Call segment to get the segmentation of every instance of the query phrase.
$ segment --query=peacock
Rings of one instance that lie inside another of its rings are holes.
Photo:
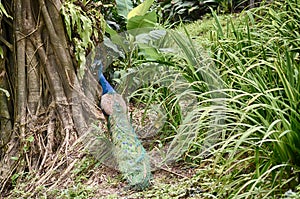
[[[151,175],[150,160],[142,144],[134,130],[127,113],[127,107],[125,102],[121,95],[116,92],[106,79],[103,74],[103,66],[101,60],[95,60],[94,63],[98,69],[98,79],[103,91],[102,92],[100,106],[103,111],[107,116],[108,120],[108,125],[113,145],[113,153],[115,157],[117,164],[118,168],[121,172],[123,176],[127,181],[131,189],[138,190],[142,190],[146,188],[150,185]]]

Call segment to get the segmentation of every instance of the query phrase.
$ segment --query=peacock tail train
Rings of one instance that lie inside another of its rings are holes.
[[[100,61],[97,61],[96,64],[98,64],[100,68],[98,72],[99,83],[101,84],[103,91],[101,99],[101,107],[104,112],[108,115],[108,125],[111,136],[113,147],[112,151],[118,166],[118,168],[121,172],[131,188],[135,190],[142,190],[146,188],[150,185],[151,176],[150,159],[138,137],[128,117],[126,104],[121,95],[118,94],[112,87],[105,78],[102,72],[103,67]]]
[[[148,156],[145,150],[133,128],[126,113],[119,103],[114,103],[113,107],[114,113],[108,117],[112,139],[115,147],[114,150],[115,157],[117,161],[119,170],[120,170],[125,178],[128,182],[131,187],[136,190],[140,190],[144,189],[149,186],[149,182],[151,178],[151,174],[150,161]]]

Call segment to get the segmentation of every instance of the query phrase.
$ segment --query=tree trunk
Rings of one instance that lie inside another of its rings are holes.
[[[97,99],[86,98],[87,92],[82,89],[82,80],[76,76],[76,62],[72,58],[72,53],[69,42],[66,36],[63,22],[60,12],[62,1],[58,0],[8,0],[3,3],[6,10],[13,18],[13,20],[7,17],[0,18],[1,22],[0,35],[0,44],[3,50],[3,56],[0,60],[0,88],[9,91],[10,97],[0,90],[0,111],[1,115],[0,122],[0,192],[3,196],[13,187],[14,181],[19,181],[27,176],[23,174],[30,173],[36,176],[27,187],[25,191],[33,193],[39,185],[49,185],[57,184],[76,162],[72,158],[72,151],[78,146],[75,141],[89,129],[89,120],[103,118],[100,111],[95,104]],[[98,85],[96,81],[89,78],[90,84]],[[101,88],[93,86],[94,92],[99,92]],[[91,77],[90,73],[86,72],[85,76]]]

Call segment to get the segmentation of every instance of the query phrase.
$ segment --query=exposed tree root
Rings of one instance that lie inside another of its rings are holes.
[[[0,41],[5,41],[3,46],[5,59],[1,60],[0,65],[0,87],[8,90],[12,95],[8,98],[0,92],[1,111],[0,156],[0,193],[4,196],[10,193],[13,188],[24,181],[28,184],[23,190],[35,196],[40,186],[49,187],[55,187],[63,181],[79,160],[78,151],[82,151],[80,157],[85,154],[82,144],[77,141],[80,136],[88,130],[90,120],[104,118],[101,111],[97,107],[97,92],[102,92],[96,81],[92,82],[94,86],[87,91],[82,88],[81,82],[76,73],[76,63],[71,57],[63,23],[60,13],[61,1],[38,0],[7,0],[4,7],[13,17],[13,21],[0,19],[4,28],[12,28],[7,30],[0,29],[0,31],[6,33],[1,36]],[[87,71],[86,75],[91,79],[91,75]],[[8,44],[14,43],[13,48]],[[89,92],[93,97],[87,96]]]

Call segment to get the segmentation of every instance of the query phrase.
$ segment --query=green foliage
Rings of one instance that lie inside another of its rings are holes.
[[[92,197],[94,196],[95,188],[93,187],[84,185],[80,183],[79,183],[72,187],[67,189],[59,190],[59,193],[58,190],[54,190],[51,192],[55,193],[55,191],[58,193],[54,194],[57,196],[55,197],[61,199],[70,198],[83,199]]]
[[[134,52],[137,47],[142,45],[143,41],[141,42],[137,41],[137,37],[141,39],[142,34],[147,34],[157,26],[157,17],[155,11],[149,12],[145,9],[149,8],[150,4],[153,0],[147,0],[143,2],[143,3],[136,7],[128,13],[127,24],[126,26],[128,31],[123,33],[120,35],[110,27],[107,27],[106,31],[110,34],[110,39],[106,38],[104,43],[106,47],[110,49],[116,53],[123,58],[126,53],[127,59],[131,59],[130,55],[134,55],[131,53]]]
[[[150,8],[154,1],[155,0],[147,0],[145,1],[136,7],[128,13],[127,18],[129,19],[135,16],[142,16],[146,14]]]
[[[223,126],[225,140],[216,143],[213,147],[216,155],[215,165],[221,165],[222,172],[218,175],[216,183],[222,183],[216,187],[219,197],[233,198],[272,197],[278,196],[299,183],[297,176],[299,172],[300,143],[299,130],[299,97],[299,54],[296,50],[298,45],[297,22],[299,18],[299,6],[294,0],[288,0],[285,7],[281,3],[276,2],[268,7],[261,7],[252,12],[248,11],[240,18],[238,24],[231,21],[225,29],[221,24],[218,18],[215,14],[216,27],[211,36],[213,44],[211,48],[214,53],[216,64],[221,74],[226,90],[222,90],[226,99],[226,113]],[[194,147],[199,147],[199,143],[195,143]],[[202,156],[192,156],[197,159]]]
[[[118,14],[126,19],[127,19],[128,13],[133,9],[133,5],[131,0],[116,0],[116,5]]]
[[[79,77],[83,77],[86,60],[86,53],[94,48],[94,43],[102,39],[102,33],[105,29],[105,24],[102,16],[99,12],[92,9],[87,12],[84,12],[81,7],[76,5],[71,2],[66,2],[61,9],[61,13],[63,16],[66,30],[69,40],[73,42],[75,49],[74,53],[79,66]]]
[[[130,6],[130,10],[127,6],[125,10],[124,2],[122,0],[121,2],[117,1],[117,8],[119,5],[119,8],[118,13],[126,19],[126,26],[127,30],[135,30],[130,32],[130,33],[135,35],[140,33],[140,30],[150,27],[155,27],[157,21],[157,17],[155,11],[149,12],[148,11],[150,7],[153,2],[153,0],[147,0],[142,3],[133,9]],[[116,35],[116,32],[112,32],[114,31],[109,27],[108,28],[108,32],[112,35],[110,36]]]
[[[203,27],[202,32],[180,29],[187,34],[187,38],[175,31],[168,31],[161,29],[148,29],[148,25],[153,28],[155,23],[154,17],[148,18],[151,12],[144,12],[150,5],[149,1],[142,6],[130,10],[136,14],[126,13],[128,32],[122,37],[109,28],[111,38],[105,44],[123,57],[117,62],[118,68],[114,79],[120,86],[120,90],[127,94],[132,102],[142,104],[146,115],[155,104],[166,117],[154,138],[159,144],[153,147],[163,148],[165,143],[169,144],[166,160],[184,158],[189,161],[202,166],[203,159],[212,155],[209,163],[205,164],[205,168],[194,177],[193,186],[201,186],[207,198],[252,198],[297,198],[299,194],[296,190],[299,183],[300,142],[299,129],[300,125],[299,100],[300,80],[299,71],[299,6],[295,0],[287,0],[283,2],[277,1],[267,6],[243,12],[240,18],[232,17],[219,18],[213,11],[214,23]],[[212,60],[206,54],[204,50],[195,44],[195,40],[190,38],[189,34],[205,36],[211,40],[205,40],[206,48],[211,50]],[[147,27],[140,32],[130,31],[140,27]],[[176,187],[175,195],[180,196],[183,192]],[[161,194],[170,196],[162,190]],[[231,8],[233,2],[228,1]],[[214,31],[208,31],[213,27]]]
[[[210,9],[217,10],[218,13],[232,13],[235,11],[242,10],[247,6],[245,1],[241,0],[234,1],[230,0],[192,0],[188,1],[184,0],[176,0],[174,1],[168,0],[166,1],[162,1],[158,7],[159,7],[162,13],[162,18],[167,20],[167,22],[172,23],[177,23],[180,21],[194,21],[200,19],[208,13],[211,13]]]
[[[147,28],[151,28],[155,27],[157,20],[156,14],[155,11],[154,11],[145,14],[141,16],[135,16],[129,19],[127,25],[127,30],[129,30],[131,34],[137,35],[137,34],[141,33]],[[133,31],[130,31],[131,30]]]
[[[215,22],[213,18],[208,15],[205,15],[202,20],[198,20],[192,23],[186,24],[181,23],[176,29],[181,32],[185,32],[184,28],[186,28],[194,42],[197,43],[209,51],[209,50],[211,46],[210,35],[211,37],[212,30],[214,30],[215,24]],[[218,16],[222,27],[225,27],[228,23],[229,19],[235,17],[235,15],[222,15]]]
[[[125,66],[119,73],[121,76],[117,81],[121,86],[119,93],[127,93],[134,102],[143,104],[145,113],[153,111],[151,104],[158,106],[165,116],[166,123],[156,122],[160,125],[154,129],[162,129],[159,136],[161,143],[169,143],[170,145],[167,153],[164,158],[171,161],[180,158],[182,154],[187,150],[190,144],[197,136],[204,131],[197,129],[200,124],[202,129],[206,129],[205,125],[209,125],[210,119],[217,119],[211,113],[217,110],[213,107],[208,107],[214,102],[210,99],[217,94],[210,93],[212,88],[217,90],[219,82],[218,78],[213,72],[212,64],[202,49],[194,45],[193,41],[175,31],[159,29],[155,29],[150,31],[145,31],[141,34],[134,35],[129,31],[127,35],[116,40],[112,39],[124,52],[125,58],[117,64]],[[200,108],[200,111],[206,113],[201,117],[205,118],[205,122],[198,123],[196,119],[200,114],[196,111],[192,111],[198,104]],[[199,104],[201,97],[206,100],[203,104]],[[124,48],[122,46],[123,42],[127,44]],[[204,95],[196,96],[204,91]],[[157,120],[162,121],[159,116]],[[217,132],[211,134],[217,135]]]
[[[299,123],[298,119],[299,115],[298,109],[299,89],[298,72],[299,66],[298,59],[298,55],[295,50],[297,45],[297,36],[291,30],[299,17],[288,11],[274,12],[273,8],[271,7],[266,10],[262,8],[256,11],[267,13],[262,17],[255,13],[248,12],[244,19],[244,28],[232,27],[233,35],[229,35],[225,36],[218,27],[217,36],[225,39],[218,42],[213,48],[223,66],[231,70],[227,80],[234,88],[249,94],[249,98],[244,97],[240,100],[246,100],[248,105],[245,109],[246,113],[253,119],[251,124],[262,124],[267,127],[272,128],[268,130],[276,131],[265,136],[270,136],[277,140],[281,140],[278,144],[280,147],[275,144],[274,154],[279,160],[279,162],[289,162],[297,164],[296,156],[291,154],[298,154],[297,144],[299,139],[297,135]],[[254,17],[258,18],[261,22],[257,24],[251,24]],[[289,2],[293,9],[299,10],[299,6]],[[290,18],[289,23],[286,23],[286,18]],[[283,10],[283,7],[277,9]],[[280,150],[277,154],[276,150]],[[287,147],[281,148],[285,145]]]
[[[213,155],[213,161],[206,177],[210,182],[200,182],[201,187],[206,187],[207,194],[219,198],[278,198],[289,193],[289,189],[294,190],[299,182],[299,172],[300,142],[299,129],[300,125],[299,100],[300,80],[299,71],[299,29],[298,25],[300,9],[298,4],[292,0],[287,0],[284,5],[281,1],[276,1],[272,4],[249,11],[245,11],[240,18],[226,18],[222,20],[214,13],[214,30],[207,33],[211,40],[210,47],[215,67],[200,48],[196,46],[192,39],[186,39],[176,32],[167,32],[157,40],[153,39],[150,32],[134,37],[129,46],[133,47],[127,62],[123,60],[125,69],[132,68],[123,74],[124,77],[131,75],[140,87],[129,96],[135,101],[145,104],[145,110],[150,109],[151,104],[159,104],[167,114],[167,119],[159,137],[160,143],[169,142],[170,146],[168,155],[179,159],[182,151],[186,151],[185,158],[195,163],[199,163],[209,155]],[[150,78],[151,82],[144,80],[152,69],[156,72],[156,76]],[[191,107],[182,106],[185,99],[192,100]],[[126,85],[130,88],[131,84],[126,81]],[[187,33],[191,32],[183,29]]]
[[[108,26],[109,29],[113,29],[119,32],[121,31],[125,31],[131,29],[142,28],[144,27],[155,26],[152,24],[157,22],[156,12],[147,13],[155,0],[148,0],[141,2],[143,3],[134,2],[130,0],[117,0],[115,5],[111,8],[111,14],[106,17],[107,21],[109,25]],[[133,8],[135,4],[139,4],[137,6]],[[109,33],[111,33],[111,30],[108,30]]]
[[[147,28],[154,28],[157,24],[157,16],[155,11],[148,12],[148,11],[151,6],[153,2],[153,0],[147,0],[145,1],[136,7],[128,13],[127,22],[127,30],[131,32],[129,33],[135,35],[142,33],[146,30],[148,33]]]
[[[180,20],[187,21],[199,19],[200,15],[199,16],[199,11],[201,14],[201,10],[198,4],[197,0],[192,1],[176,0],[175,1],[167,0],[168,1],[164,1],[158,6],[162,7],[160,9],[162,12],[162,19],[166,19],[168,22],[173,23],[178,23]],[[204,8],[202,16],[203,15],[207,12]]]

